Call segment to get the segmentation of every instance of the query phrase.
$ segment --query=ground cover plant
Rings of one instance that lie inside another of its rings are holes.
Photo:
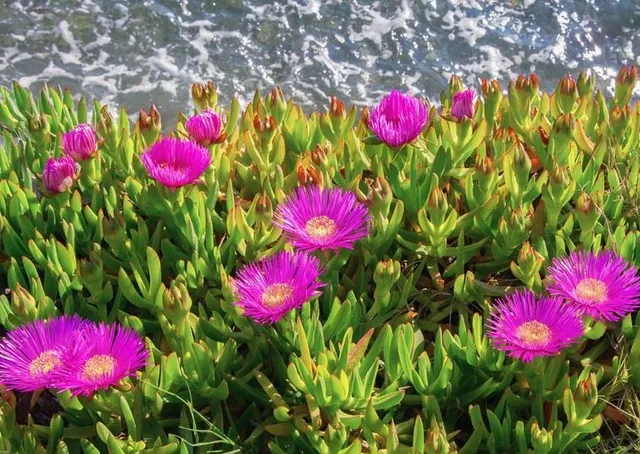
[[[496,81],[483,81],[477,93],[454,76],[437,103],[393,90],[376,105],[357,110],[332,97],[327,110],[307,113],[276,88],[263,98],[258,92],[248,106],[220,106],[213,83],[192,85],[193,110],[163,129],[160,112],[153,106],[131,124],[128,114],[48,86],[34,94],[17,84],[0,90],[0,288],[0,324],[5,328],[0,345],[0,451],[45,453],[190,453],[211,452],[346,453],[548,452],[631,451],[637,443],[640,376],[640,278],[636,269],[640,262],[640,106],[630,107],[638,70],[628,65],[619,72],[613,97],[596,90],[594,74],[563,77],[553,93],[540,92],[537,76],[519,76],[504,91]]]

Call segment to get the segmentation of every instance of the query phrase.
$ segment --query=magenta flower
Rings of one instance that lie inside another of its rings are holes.
[[[25,392],[38,390],[51,386],[56,372],[61,369],[64,363],[63,358],[65,352],[76,340],[79,332],[87,326],[87,322],[76,316],[62,316],[45,321],[40,320],[21,326],[9,332],[0,343],[0,383],[9,389]]]
[[[577,342],[584,332],[582,322],[571,307],[563,303],[562,299],[555,297],[545,297],[537,298],[533,292],[527,290],[517,292],[495,302],[495,310],[487,320],[487,336],[491,338],[496,349],[504,351],[512,358],[519,359],[523,362],[529,362],[537,357],[552,356],[559,353],[565,348]]]
[[[337,250],[341,248],[352,249],[355,242],[367,236],[370,218],[367,207],[357,199],[354,193],[337,188],[333,189],[323,189],[317,186],[298,187],[277,209],[273,223],[282,230],[295,247],[306,251],[325,250]]]
[[[222,122],[219,115],[215,111],[206,109],[202,111],[200,114],[191,116],[187,121],[185,125],[187,131],[191,139],[204,147],[216,142],[220,136],[222,129]]]
[[[150,176],[165,186],[173,189],[187,185],[196,183],[211,163],[211,154],[208,149],[199,145],[192,141],[172,138],[163,138],[153,144],[141,155],[141,159]]]
[[[451,109],[451,115],[455,117],[457,120],[461,120],[465,117],[471,119],[474,114],[474,106],[476,95],[475,91],[472,89],[468,89],[459,92],[454,95],[453,101]]]
[[[62,358],[63,367],[56,371],[54,381],[54,387],[59,390],[69,390],[74,395],[81,395],[90,396],[98,390],[105,390],[127,377],[135,375],[136,371],[145,366],[149,358],[149,354],[142,338],[134,330],[115,324],[110,325],[102,323],[98,325],[90,324],[83,332],[82,339],[71,348],[66,351]]]
[[[376,135],[379,139],[391,147],[396,148],[411,142],[419,136],[426,124],[428,119],[428,109],[426,104],[419,99],[407,94],[403,94],[399,91],[393,90],[381,100],[379,104],[371,110],[368,122],[368,126]]]
[[[321,272],[320,262],[317,258],[300,251],[292,253],[282,251],[259,262],[247,265],[238,271],[233,283],[237,299],[235,304],[243,309],[244,315],[261,324],[273,324],[282,318],[286,313],[301,306],[312,298],[321,295],[319,289],[325,285],[319,279]]]
[[[49,158],[46,163],[42,173],[42,180],[44,185],[47,190],[53,193],[61,193],[69,190],[77,178],[80,167],[73,159],[71,156],[63,156],[57,159]]]
[[[640,280],[636,268],[612,251],[604,251],[597,255],[587,252],[574,252],[567,257],[554,259],[549,267],[548,272],[551,282],[548,286],[549,293],[564,298],[572,308],[577,309],[578,313],[589,316],[602,321],[616,321],[640,307]]]
[[[63,151],[77,161],[81,161],[87,159],[97,153],[97,142],[95,132],[91,126],[87,124],[79,124],[78,126],[63,135]]]

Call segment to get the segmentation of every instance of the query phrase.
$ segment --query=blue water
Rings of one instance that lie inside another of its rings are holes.
[[[327,105],[328,95],[336,95],[352,103],[371,104],[392,87],[426,95],[436,100],[452,72],[461,75],[467,84],[477,86],[480,77],[494,77],[504,82],[522,72],[538,72],[546,88],[553,88],[561,76],[591,67],[599,77],[599,87],[610,90],[618,67],[624,63],[640,63],[640,2],[633,0],[424,0],[420,1],[318,0],[120,1],[104,0],[12,1],[0,0],[0,84],[7,85],[14,79],[34,89],[45,82],[67,86],[76,92],[96,97],[115,106],[124,105],[133,112],[155,101],[168,121],[180,110],[189,109],[189,84],[211,78],[218,86],[224,103],[234,94],[246,103],[256,89],[267,90],[277,84],[307,108]]]

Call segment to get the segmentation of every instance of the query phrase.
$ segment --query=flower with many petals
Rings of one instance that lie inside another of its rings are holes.
[[[63,151],[77,161],[82,161],[87,159],[97,153],[97,141],[94,129],[89,124],[80,124],[73,129],[63,134]]]
[[[243,309],[244,315],[261,324],[273,324],[279,320],[291,310],[299,308],[312,298],[321,295],[320,288],[326,285],[318,279],[322,270],[318,259],[301,251],[291,253],[282,251],[259,262],[247,265],[238,271],[233,283],[237,299],[235,304]]]
[[[211,163],[211,154],[208,149],[192,141],[173,138],[164,138],[152,144],[142,155],[141,159],[150,176],[166,187],[173,189],[196,183]]]
[[[536,357],[553,356],[559,353],[565,348],[577,342],[583,333],[583,323],[572,308],[563,303],[562,299],[555,297],[543,297],[537,298],[533,292],[528,290],[517,292],[497,301],[495,305],[495,310],[487,322],[487,334],[497,349],[504,351],[511,357],[528,363]]]
[[[63,156],[56,159],[54,158],[49,158],[46,163],[42,173],[42,180],[45,188],[52,193],[61,193],[69,190],[77,178],[80,169],[78,165],[71,156]]]
[[[570,306],[574,308],[581,314],[587,315],[602,321],[616,321],[640,307],[640,278],[635,267],[613,252],[608,250],[595,255],[589,252],[575,252],[566,257],[554,259],[549,267],[548,272],[551,282],[548,286],[549,293],[564,298]]]
[[[308,251],[323,250],[337,250],[341,248],[352,249],[355,242],[367,236],[370,218],[367,207],[359,201],[353,192],[343,190],[339,188],[328,189],[317,186],[303,186],[296,189],[278,208],[273,223],[282,230],[296,248]]]
[[[468,89],[459,92],[454,95],[451,110],[451,115],[457,119],[457,120],[461,120],[465,117],[471,119],[474,114],[474,106],[476,95],[475,91],[472,89]]]
[[[396,90],[394,90],[384,97],[378,105],[371,110],[368,121],[368,126],[376,135],[379,139],[391,147],[396,148],[411,142],[419,136],[426,124],[428,119],[428,109],[426,104],[422,100],[407,94],[403,94]]]
[[[78,333],[86,327],[88,323],[76,316],[64,316],[45,321],[38,320],[19,327],[9,332],[0,343],[0,383],[7,388],[24,392],[40,390],[51,386],[54,380],[55,375],[64,365],[64,353],[78,339]]]
[[[185,127],[191,139],[204,147],[216,142],[220,138],[222,130],[222,122],[219,115],[213,110],[206,109],[199,114],[191,116],[186,122]]]
[[[149,354],[142,338],[134,330],[115,324],[111,325],[102,323],[97,325],[91,324],[83,330],[81,339],[60,358],[64,366],[56,370],[54,381],[54,388],[61,390],[69,390],[74,395],[81,395],[90,396],[98,390],[105,390],[127,377],[135,375],[136,371],[145,366],[149,358]]]

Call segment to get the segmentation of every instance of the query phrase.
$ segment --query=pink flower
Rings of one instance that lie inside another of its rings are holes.
[[[536,357],[552,356],[557,355],[565,348],[577,342],[583,333],[583,326],[582,322],[573,309],[557,297],[545,297],[537,298],[533,292],[526,290],[506,296],[495,303],[495,310],[487,321],[487,336],[492,339],[495,348],[505,351],[511,357],[528,363]]]
[[[454,95],[453,101],[451,109],[451,115],[455,117],[458,121],[465,117],[471,119],[474,114],[474,104],[476,96],[475,90],[471,89],[467,89],[459,92]]]
[[[211,154],[208,149],[192,141],[172,138],[164,138],[152,144],[142,155],[141,159],[150,176],[157,181],[167,187],[173,189],[187,185],[196,183],[209,166],[211,162]]]
[[[636,267],[627,262],[621,257],[611,251],[603,251],[597,255],[587,252],[575,252],[566,257],[554,259],[548,270],[549,276],[552,282],[548,286],[549,293],[565,299],[568,305],[581,314],[587,315],[602,321],[617,321],[640,307],[640,280]]]
[[[233,281],[237,300],[235,304],[243,309],[244,315],[261,324],[273,324],[282,318],[286,313],[301,306],[312,298],[321,295],[319,289],[325,285],[319,279],[321,272],[321,267],[318,259],[301,251],[291,253],[282,251],[259,262],[247,265],[240,269]]]
[[[75,162],[71,156],[63,156],[57,159],[52,158],[48,159],[42,173],[42,180],[44,185],[47,190],[53,193],[61,193],[69,190],[77,178],[79,170],[79,165]]]
[[[190,117],[185,124],[186,129],[191,139],[204,147],[216,142],[220,136],[222,129],[222,122],[219,116],[215,111],[206,109],[201,112],[202,113]]]
[[[105,390],[127,377],[132,376],[141,368],[145,366],[149,359],[149,354],[142,338],[133,330],[116,324],[110,325],[102,323],[98,325],[90,324],[83,331],[81,340],[77,343],[62,356],[63,367],[57,370],[54,379],[54,388],[61,390],[70,390],[73,395],[83,395],[90,396],[98,390]]]
[[[78,126],[63,135],[63,151],[77,161],[81,161],[86,159],[97,153],[97,144],[95,132],[91,126],[87,124],[79,124]]]
[[[413,141],[418,137],[426,125],[428,118],[428,109],[426,104],[419,99],[407,94],[403,94],[398,91],[394,90],[385,96],[379,104],[371,110],[368,122],[368,126],[376,135],[379,139],[391,147],[396,148]]]
[[[355,242],[367,236],[370,217],[367,207],[357,199],[354,193],[337,188],[331,189],[323,189],[317,186],[298,187],[278,208],[273,223],[282,230],[295,247],[307,251],[324,250],[353,249]]]
[[[63,355],[77,339],[78,333],[87,326],[87,322],[76,316],[64,316],[45,321],[37,320],[19,327],[9,332],[0,343],[0,383],[7,388],[24,392],[40,390],[51,386],[54,380],[54,374],[64,366]]]

